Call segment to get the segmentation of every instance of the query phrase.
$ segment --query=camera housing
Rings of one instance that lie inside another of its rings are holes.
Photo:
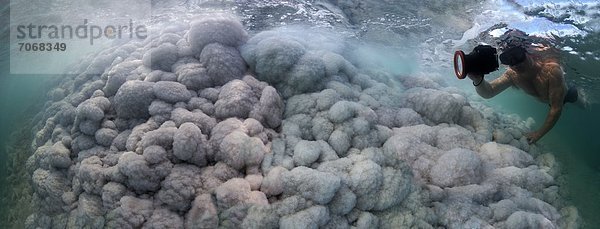
[[[484,75],[497,70],[499,68],[498,57],[496,48],[489,45],[477,45],[470,54],[466,54],[460,50],[456,51],[454,55],[454,68],[456,76],[460,79],[464,79],[470,73]]]
[[[526,58],[526,49],[520,46],[517,46],[510,48],[500,54],[499,57],[501,63],[507,65],[512,66],[517,65],[523,62]]]

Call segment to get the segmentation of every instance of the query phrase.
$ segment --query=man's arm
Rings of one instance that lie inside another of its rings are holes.
[[[508,74],[511,74],[507,71],[501,75],[501,76],[489,83],[483,79],[483,75],[468,75],[471,80],[473,80],[474,85],[477,85],[476,88],[477,93],[482,97],[488,99],[493,97],[505,90],[513,84]]]
[[[549,69],[548,74],[549,81],[548,90],[549,95],[550,109],[544,122],[542,126],[536,131],[529,133],[526,135],[530,144],[532,144],[537,141],[552,129],[558,120],[561,114],[564,103],[565,92],[566,94],[564,83],[563,73],[562,69],[558,66],[554,66]]]

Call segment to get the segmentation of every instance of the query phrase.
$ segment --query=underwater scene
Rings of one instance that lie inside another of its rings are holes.
[[[0,228],[600,228],[600,70],[600,2],[593,0],[403,0],[167,0],[83,1],[49,0],[9,0],[0,4],[0,207]]]

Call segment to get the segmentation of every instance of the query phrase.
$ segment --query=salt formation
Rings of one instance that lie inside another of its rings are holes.
[[[33,183],[35,211],[27,220],[26,228],[216,228],[351,228],[432,228],[442,226],[453,228],[519,228],[536,227],[553,228],[571,226],[578,222],[576,209],[566,206],[558,191],[556,179],[558,173],[554,158],[527,144],[522,133],[526,128],[524,122],[496,115],[488,108],[470,103],[459,91],[428,79],[403,76],[400,87],[390,87],[357,69],[339,53],[317,49],[302,39],[267,31],[249,38],[239,22],[228,17],[214,16],[183,26],[166,27],[160,35],[140,43],[132,42],[104,51],[82,62],[78,68],[85,73],[63,80],[48,103],[32,146],[36,149],[26,164]],[[102,75],[85,74],[103,68]]]

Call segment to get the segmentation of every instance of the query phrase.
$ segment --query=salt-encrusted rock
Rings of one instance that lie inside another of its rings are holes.
[[[226,181],[230,179],[238,177],[238,178],[242,176],[240,172],[221,162],[217,162],[214,166],[203,167],[200,175],[202,182],[202,188],[208,192],[212,192],[219,186]]]
[[[105,169],[101,160],[98,156],[91,156],[82,160],[79,165],[74,168],[76,176],[74,180],[78,181],[83,189],[88,193],[92,194],[101,195],[103,186],[107,181]]]
[[[214,103],[215,102],[218,100],[218,97],[221,91],[215,88],[206,88],[199,91],[198,96],[206,99]]]
[[[78,126],[80,132],[87,135],[94,136],[96,131],[100,128],[100,123],[96,121],[88,120],[83,120],[85,121],[81,121]]]
[[[283,181],[284,173],[288,172],[285,168],[278,166],[273,168],[272,168],[265,177],[262,182],[260,190],[264,193],[268,195],[277,195],[281,194],[284,190],[284,183]]]
[[[418,125],[416,126],[406,127],[395,129],[395,134],[386,140],[383,146],[384,154],[388,156],[389,159],[397,158],[405,161],[409,163],[412,163],[422,156],[430,156],[433,158],[438,158],[442,151],[432,146],[434,144],[436,133],[434,128],[423,125]]]
[[[148,74],[144,80],[144,81],[153,82],[157,82],[164,81],[168,82],[171,81],[175,81],[177,80],[177,76],[175,73],[171,72],[167,72],[159,70],[154,70]]]
[[[171,172],[161,183],[161,188],[154,197],[159,201],[173,211],[182,212],[186,212],[190,207],[192,200],[196,195],[196,190],[200,188],[202,184],[200,177],[200,169],[193,165],[179,164],[174,166]]]
[[[174,124],[171,122],[166,122],[157,129],[146,132],[137,143],[136,141],[136,137],[132,134],[128,140],[128,149],[135,150],[137,151],[138,147],[144,148],[148,146],[154,145],[158,145],[164,147],[162,148],[168,149],[172,147],[173,141],[173,137],[177,129],[176,127],[172,126],[168,126],[168,124]]]
[[[219,148],[221,143],[225,137],[234,131],[238,130],[243,126],[243,122],[236,118],[231,118],[224,120],[215,125],[211,132],[210,133],[210,139],[209,141],[211,145],[214,149],[218,149]]]
[[[36,193],[44,204],[48,204],[47,209],[51,210],[56,208],[60,209],[63,205],[62,200],[62,194],[68,190],[69,190],[69,182],[64,175],[57,171],[50,171],[42,169],[36,169],[32,175],[32,186]]]
[[[517,211],[509,216],[506,222],[506,227],[511,228],[521,229],[528,228],[556,228],[556,226],[549,220],[542,215],[523,211]]]
[[[304,210],[303,210],[291,215],[287,215],[282,217],[279,223],[279,227],[284,229],[307,228],[318,228],[324,226],[328,222],[330,218],[328,209],[323,206],[317,205]]]
[[[227,209],[236,205],[243,203],[249,199],[251,191],[250,184],[246,180],[238,178],[233,179],[229,180],[218,187],[215,191],[218,209]]]
[[[198,109],[202,111],[204,113],[210,116],[214,116],[215,109],[214,104],[210,101],[204,98],[200,97],[194,97],[189,100],[187,108],[187,110],[194,110]]]
[[[32,177],[34,212],[26,221],[27,228],[96,228],[214,228],[218,227],[269,228],[307,227],[340,228],[430,228],[434,227],[469,228],[552,226],[569,227],[577,223],[577,211],[569,207],[557,211],[556,206],[565,206],[554,178],[559,174],[557,164],[552,156],[527,143],[523,134],[532,122],[500,114],[477,102],[468,103],[463,92],[426,77],[403,77],[396,86],[395,77],[385,72],[354,67],[346,58],[346,47],[336,44],[335,53],[330,52],[330,45],[296,38],[287,32],[261,32],[248,41],[242,25],[231,18],[210,16],[196,21],[191,25],[176,25],[142,42],[132,42],[107,50],[77,67],[87,73],[66,78],[50,95],[53,100],[36,119],[35,153],[28,159],[26,166]]]
[[[191,98],[191,94],[183,84],[176,82],[161,81],[153,84],[153,92],[156,97],[157,98],[166,102],[172,103],[181,102],[187,102]]]
[[[199,20],[194,21],[191,23],[188,37],[188,41],[192,49],[196,53],[200,53],[206,45],[217,42],[221,44],[233,47],[237,47],[243,44],[248,39],[247,34],[242,25],[239,21],[231,17],[223,15],[213,15],[210,17],[205,17]]]
[[[129,75],[133,71],[141,65],[142,65],[142,61],[138,60],[133,60],[129,61],[125,61],[118,64],[114,66],[109,70],[108,74],[108,78],[106,84],[103,89],[105,96],[109,97],[114,95],[122,84],[125,83]]]
[[[255,96],[260,97],[264,89],[269,86],[269,84],[265,82],[258,81],[254,76],[247,74],[241,79],[252,88],[255,95]]]
[[[493,219],[497,221],[502,221],[507,219],[512,213],[517,211],[517,206],[512,200],[506,199],[500,201],[496,203],[490,204],[490,208],[492,209],[493,215]]]
[[[142,228],[175,228],[180,229],[184,228],[183,218],[176,213],[167,209],[163,208],[156,208],[148,221],[144,224]]]
[[[205,135],[203,135],[201,130],[196,125],[192,123],[187,122],[180,125],[180,126],[173,136],[173,155],[179,159],[185,161],[195,164],[202,167],[207,163],[206,159],[207,151],[209,150],[208,146],[208,142]]]
[[[257,191],[251,191],[246,202],[248,204],[260,205],[267,206],[269,203],[266,196],[263,192]]]
[[[411,88],[418,87],[430,89],[437,89],[441,87],[441,85],[437,82],[431,79],[431,77],[422,77],[406,76],[402,76],[404,77],[399,77],[399,80],[405,88]]]
[[[513,185],[535,192],[539,192],[554,182],[554,178],[544,171],[539,169],[537,166],[533,165],[525,168],[519,168],[512,166],[501,168],[496,168],[490,172],[487,179],[491,182],[497,183],[499,185]]]
[[[181,59],[176,62],[173,66],[173,70],[177,76],[177,81],[184,85],[191,90],[198,90],[208,88],[213,86],[213,80],[208,76],[206,68],[202,65],[201,65],[197,59],[189,57],[190,58]]]
[[[117,113],[118,117],[123,118],[145,118],[149,117],[148,108],[154,99],[154,96],[152,88],[154,83],[149,82],[137,81],[127,81],[120,87],[116,94],[114,98],[114,106]]]
[[[256,136],[263,132],[264,131],[264,127],[262,125],[259,121],[252,118],[249,118],[243,121],[242,130],[250,136]]]
[[[112,129],[104,128],[100,128],[102,129],[97,130],[95,134],[95,139],[98,144],[107,147],[111,145],[114,139],[118,136],[118,132],[116,130]]]
[[[320,86],[321,82],[325,77],[325,66],[322,59],[317,52],[308,52],[303,55],[289,71],[287,81],[286,79],[286,84],[290,85],[294,92],[292,94],[304,93],[309,92],[313,92],[323,88]]]
[[[500,144],[493,142],[488,142],[490,143],[483,144],[480,149],[481,154],[481,158],[486,162],[491,164],[495,167],[504,167],[513,166],[523,168],[533,164],[534,163],[533,159],[531,155],[521,150],[509,145]]]
[[[172,165],[169,161],[153,166],[149,166],[148,163],[143,156],[132,152],[126,152],[119,157],[118,168],[119,172],[120,172],[127,177],[127,181],[128,187],[138,192],[155,191],[160,187],[159,181],[169,174],[172,166]]]
[[[168,159],[167,151],[162,147],[157,145],[152,145],[144,148],[143,153],[143,155],[146,161],[151,165],[152,165],[167,161]]]
[[[480,182],[482,171],[481,159],[474,152],[464,149],[458,148],[449,151],[440,156],[436,163],[431,169],[431,174],[430,174],[433,183],[441,187],[450,187],[471,184]]]
[[[102,203],[99,197],[95,195],[91,195],[84,193],[79,196],[79,199],[77,204],[77,208],[71,211],[67,225],[67,227],[72,228],[80,228],[85,227],[91,225],[102,225],[104,222],[104,214],[103,210],[101,206]]]
[[[259,190],[261,186],[263,180],[263,176],[258,174],[249,174],[251,175],[247,175],[244,179],[246,179],[250,185],[251,186],[251,190],[254,191]]]
[[[301,166],[293,169],[288,173],[284,173],[283,179],[284,183],[284,194],[290,194],[297,193],[305,198],[312,200],[320,204],[326,204],[330,202],[339,188],[340,186],[340,178],[330,173],[322,172]]]
[[[284,104],[282,100],[276,90],[276,89],[270,86],[266,86],[262,91],[258,105],[254,106],[254,110],[248,116],[260,121],[262,123],[271,128],[275,128],[281,125],[282,116],[283,114]]]
[[[518,197],[514,199],[519,209],[526,210],[526,211],[540,214],[551,221],[556,222],[560,217],[559,212],[551,205],[539,199],[531,197],[525,198],[527,197]]]
[[[122,197],[128,194],[128,192],[127,187],[126,187],[120,183],[114,182],[109,182],[103,186],[102,191],[101,200],[102,198],[102,207],[103,205],[105,210],[111,210],[117,207],[118,207],[119,202]]]
[[[172,71],[171,70],[171,66],[177,61],[178,57],[178,51],[177,46],[168,43],[164,43],[156,47],[152,48],[147,52],[143,55],[143,61],[144,65],[154,70],[160,70],[168,72]]]
[[[331,214],[336,215],[345,215],[347,214],[355,207],[356,203],[356,195],[348,188],[344,186],[342,186],[329,204],[328,203],[329,209]]]
[[[330,89],[326,89],[316,94],[316,108],[320,111],[328,110],[329,109],[337,102],[341,100],[340,95],[334,90]]]
[[[382,184],[383,180],[383,171],[381,167],[377,164],[370,160],[365,160],[357,163],[353,166],[349,173],[349,184],[351,189],[359,196],[372,195],[377,192]]]
[[[357,206],[361,209],[368,210],[372,209],[377,211],[381,211],[397,205],[407,198],[412,191],[412,187],[411,183],[413,182],[409,174],[402,170],[389,167],[385,167],[383,170],[383,181],[378,192],[374,195],[378,198],[369,198],[369,196],[359,196],[357,200]]]
[[[119,207],[115,209],[110,211],[107,215],[107,219],[106,226],[113,228],[139,228],[152,216],[153,210],[153,204],[152,200],[142,199],[130,196],[125,196],[121,198]]]
[[[321,152],[321,147],[319,143],[314,141],[308,141],[302,140],[295,145],[294,152],[294,157],[293,155],[294,163],[298,166],[308,166],[314,162],[318,160]]]
[[[299,137],[305,139],[311,139],[311,116],[304,114],[298,114],[286,119],[282,127],[284,130],[284,134],[289,134],[288,136],[292,136]],[[295,145],[295,142],[290,142],[290,147]]]
[[[220,86],[235,79],[241,79],[246,71],[246,65],[239,52],[236,48],[222,45],[218,43],[211,43],[204,47],[199,57],[199,61],[206,69],[206,75],[210,80],[212,86]]]
[[[464,98],[458,98],[447,92],[432,89],[414,88],[406,91],[405,93],[404,102],[411,108],[423,116],[436,123],[455,123],[458,121],[462,106],[466,105],[466,100]]]
[[[336,91],[336,93],[340,95],[340,97],[347,100],[361,96],[360,95],[360,93],[354,89],[349,85],[338,81],[329,81],[326,86],[329,89]]]
[[[104,112],[108,110],[111,104],[109,100],[105,97],[97,97],[86,100],[77,106],[77,117],[83,120],[88,119],[92,121],[101,121],[104,117]]]
[[[317,140],[322,140],[327,141],[334,130],[335,127],[333,123],[332,123],[327,119],[323,117],[317,116],[312,121],[312,129],[311,129],[313,137]]]
[[[374,215],[368,212],[362,212],[359,217],[357,221],[356,226],[358,228],[375,228],[379,227],[379,219]]]
[[[489,208],[470,201],[466,201],[463,199],[451,199],[443,203],[438,202],[434,203],[435,214],[439,217],[439,222],[450,227],[454,227],[459,228],[467,227],[472,223],[481,223],[481,218],[487,218],[487,216],[490,212]],[[472,225],[475,226],[480,226],[486,229],[485,225]]]
[[[259,166],[266,152],[264,147],[265,147],[260,139],[254,137],[250,137],[246,134],[240,131],[234,131],[225,137],[219,146],[219,153],[215,155],[217,160],[225,163],[238,170],[244,168],[249,169],[254,168]]]
[[[148,109],[150,115],[155,116],[162,115],[160,116],[165,116],[166,118],[170,118],[170,115],[173,110],[173,105],[164,101],[158,100],[154,100],[151,104]]]
[[[247,118],[250,112],[258,101],[254,95],[251,88],[244,82],[240,80],[235,80],[230,82],[223,86],[219,95],[219,98],[215,104],[215,113],[217,118],[224,119],[232,117]]]
[[[206,228],[216,228],[218,225],[218,213],[217,208],[211,195],[207,194],[203,194],[197,196],[194,200],[191,208],[187,213],[185,219],[185,228],[195,229]]]
[[[355,103],[347,101],[342,101],[335,103],[330,109],[328,113],[329,114],[329,118],[332,122],[337,123],[343,122],[344,121],[352,117],[356,114],[357,106],[359,106]]]
[[[213,127],[217,124],[215,118],[209,116],[198,110],[191,112],[183,108],[175,108],[171,114],[171,118],[176,125],[176,126],[180,126],[184,123],[189,122],[193,123],[201,129],[203,133],[210,133]]]
[[[286,74],[293,66],[305,53],[305,49],[303,45],[296,41],[291,39],[284,39],[280,37],[273,37],[265,38],[257,35],[247,42],[249,43],[242,48],[242,55],[251,68],[255,72],[257,73],[257,79],[267,82],[271,84],[276,84],[284,81]]]
[[[512,135],[511,135],[505,131],[500,129],[497,129],[493,131],[493,138],[497,143],[504,144],[509,144],[513,139]]]
[[[409,108],[405,108],[395,109],[387,107],[381,107],[375,110],[378,118],[378,124],[389,127],[396,127],[409,126],[421,124],[424,124],[424,122],[420,115],[413,110]]]
[[[279,224],[280,215],[276,210],[276,206],[272,205],[267,206],[259,205],[252,205],[248,210],[248,215],[245,217],[241,226],[243,228],[277,228]]]
[[[335,130],[330,136],[328,140],[328,142],[337,153],[339,155],[346,155],[348,149],[350,148],[351,144],[351,140],[347,133],[339,130]]]
[[[66,148],[62,142],[57,142],[51,146],[42,146],[37,149],[32,157],[35,161],[38,167],[46,169],[55,168],[67,168],[71,165],[72,161],[70,157],[71,151],[67,148]]]
[[[81,152],[82,151],[90,149],[96,146],[96,143],[93,137],[88,136],[83,134],[74,138],[71,142],[71,146],[72,152],[77,153]]]
[[[316,105],[315,99],[312,94],[301,94],[299,95],[295,95],[287,99],[284,114],[284,118],[288,118],[298,114],[312,114]]]
[[[440,149],[445,150],[449,150],[457,148],[462,148],[474,150],[478,149],[477,143],[472,133],[466,129],[462,127],[458,126],[452,126],[447,128],[443,128],[438,131],[435,146]]]

